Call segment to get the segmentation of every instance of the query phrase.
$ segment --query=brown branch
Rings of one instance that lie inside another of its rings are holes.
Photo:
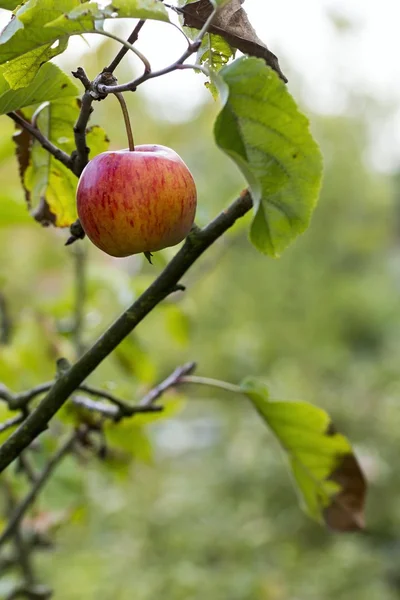
[[[124,46],[120,50],[109,66],[104,68],[103,72],[113,73],[116,68],[127,53],[129,49]],[[129,44],[133,44],[137,41],[139,33],[145,23],[145,20],[140,20],[137,24],[127,40]]]
[[[89,160],[90,149],[86,143],[86,130],[91,114],[93,111],[92,104],[94,100],[89,91],[86,90],[82,98],[80,112],[74,127],[74,132],[76,151],[72,154],[71,159],[73,166],[73,172],[79,177]],[[77,72],[72,72],[75,76],[80,71],[78,68]],[[78,78],[82,81],[83,76]]]
[[[179,385],[181,378],[192,373],[196,367],[196,362],[191,362],[179,367],[170,375],[158,385],[152,389],[144,396],[140,402],[140,406],[147,407],[153,405],[162,394],[170,388]]]
[[[41,145],[47,151],[55,158],[65,165],[68,169],[73,170],[73,162],[71,157],[66,153],[56,146],[37,129],[33,125],[18,114],[14,112],[11,112],[6,115],[21,127],[29,132]]]
[[[17,430],[6,440],[0,449],[0,473],[47,427],[48,422],[57,412],[69,397],[110,353],[114,350],[125,337],[130,334],[145,317],[162,301],[170,294],[185,273],[204,252],[241,217],[253,207],[250,193],[244,193],[202,230],[191,232],[183,246],[159,276],[132,305],[120,316],[85,354],[56,380],[53,387]]]
[[[182,68],[183,63],[191,56],[198,51],[202,41],[216,16],[217,12],[217,8],[214,8],[204,24],[196,38],[192,43],[189,39],[188,46],[184,53],[172,64],[158,71],[146,71],[138,78],[128,83],[114,86],[105,85],[100,82],[96,87],[99,93],[105,95],[112,93],[130,91],[135,91],[138,86],[148,80],[154,78],[161,76]]]

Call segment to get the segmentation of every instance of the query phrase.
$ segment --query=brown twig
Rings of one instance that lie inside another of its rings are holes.
[[[158,71],[146,71],[138,78],[128,83],[114,86],[105,85],[101,83],[97,84],[97,89],[100,94],[106,95],[110,93],[130,91],[135,91],[139,85],[150,79],[162,76],[176,70],[180,69],[185,61],[199,49],[202,41],[213,21],[217,13],[217,9],[214,9],[206,21],[204,25],[194,41],[192,42],[189,41],[188,46],[184,53],[172,64]]]
[[[129,49],[125,46],[120,49],[118,53],[108,67],[103,68],[103,73],[106,72],[113,73],[121,61],[127,53]],[[129,44],[133,44],[137,41],[139,33],[145,23],[145,20],[140,20],[137,24],[127,40]]]
[[[173,386],[179,385],[181,378],[192,373],[196,367],[196,362],[189,362],[177,368],[177,369],[158,385],[150,390],[142,399],[139,404],[144,407],[147,407],[153,405],[163,393]]]
[[[14,112],[11,112],[6,115],[21,127],[28,131],[41,145],[47,151],[69,169],[73,171],[73,162],[71,157],[66,153],[56,146],[41,133],[39,129],[35,128],[33,125],[18,114]]]

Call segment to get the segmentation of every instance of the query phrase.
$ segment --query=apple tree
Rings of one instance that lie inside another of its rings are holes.
[[[18,464],[17,476],[29,478],[29,491],[12,499],[0,538],[0,553],[15,545],[17,560],[29,563],[34,547],[29,546],[21,526],[40,493],[66,455],[79,456],[79,448],[89,452],[93,460],[106,460],[114,443],[107,424],[112,423],[116,429],[132,419],[146,423],[170,416],[163,398],[168,389],[182,387],[189,396],[191,386],[211,386],[246,399],[281,444],[303,507],[311,517],[337,531],[350,531],[362,528],[366,482],[349,441],[335,429],[327,412],[308,403],[272,399],[265,384],[250,377],[240,382],[227,382],[197,374],[198,366],[189,359],[141,397],[128,401],[90,383],[90,375],[138,327],[147,327],[142,321],[172,294],[189,294],[183,278],[192,265],[241,218],[251,212],[249,242],[269,260],[279,257],[293,240],[307,229],[319,194],[322,175],[322,158],[307,121],[292,97],[277,58],[257,36],[239,0],[193,0],[170,6],[160,0],[116,0],[106,3],[97,2],[28,0],[22,4],[11,0],[0,2],[0,7],[14,12],[0,36],[0,110],[15,123],[14,142],[22,185],[32,220],[63,230],[65,244],[77,247],[91,242],[110,255],[121,257],[143,252],[151,263],[152,253],[184,241],[168,263],[138,298],[84,351],[77,335],[75,360],[70,362],[60,354],[49,379],[29,389],[15,390],[2,385],[0,395],[2,406],[0,469],[6,481]],[[136,147],[124,96],[133,92],[138,94],[148,81],[186,68],[197,71],[221,108],[214,126],[215,144],[237,165],[248,185],[233,201],[226,199],[226,208],[202,228],[195,224],[196,184],[182,159],[173,150],[159,146],[157,139],[147,139],[147,145]],[[71,36],[91,33],[113,38],[121,47],[101,72],[91,81],[80,64],[70,76],[50,61],[67,50]],[[153,70],[148,58],[140,51],[140,31],[156,20],[172,24],[186,39],[186,51],[160,70]],[[113,151],[108,149],[110,133],[95,125],[97,103],[106,101],[114,95],[120,103],[130,148]],[[22,572],[22,581],[9,597],[47,598],[52,594],[29,565]],[[29,464],[38,439],[54,435],[53,423],[58,422],[55,450],[42,449],[41,470],[32,475]],[[143,72],[131,81],[119,82],[114,73],[128,52],[134,54]],[[125,40],[109,32],[107,23],[118,18],[134,19],[132,34]]]

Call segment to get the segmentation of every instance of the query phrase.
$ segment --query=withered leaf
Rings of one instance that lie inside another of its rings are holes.
[[[28,131],[22,128],[18,125],[16,125],[16,130],[13,136],[13,140],[16,145],[16,153],[20,178],[24,190],[26,202],[29,209],[31,208],[31,194],[24,184],[24,175],[30,161],[30,156],[32,140],[31,136]],[[21,110],[16,112],[22,116]]]
[[[32,197],[31,192],[26,185],[25,180],[25,174],[27,169],[31,163],[31,156],[33,139],[29,132],[17,124],[13,139],[16,145],[16,153],[21,183],[24,190],[27,207],[30,213],[35,220],[44,226],[55,224],[56,217],[51,211],[45,199],[41,197],[37,205],[32,206]],[[30,122],[29,116],[21,111],[16,111],[19,115],[29,122]]]
[[[331,503],[324,509],[324,519],[326,523],[332,530],[344,532],[357,531],[364,528],[365,524],[364,519],[364,508],[366,493],[366,481],[357,460],[353,454],[346,454],[342,459],[335,470],[328,479],[338,484],[341,489],[332,499]]]
[[[232,0],[220,8],[214,20],[209,29],[210,33],[216,34],[222,37],[233,47],[248,55],[264,59],[267,64],[274,70],[275,70],[283,81],[287,83],[287,79],[280,68],[278,59],[258,37],[248,18],[248,17],[241,5],[244,0]],[[188,4],[178,10],[183,16],[185,26],[197,29],[201,29],[213,10],[213,6],[209,0],[201,0]]]

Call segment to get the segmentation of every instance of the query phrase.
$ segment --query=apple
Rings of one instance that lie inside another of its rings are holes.
[[[139,253],[151,253],[179,243],[187,236],[194,222],[197,198],[195,183],[188,168],[178,154],[171,149],[160,145],[139,145],[133,150],[108,151],[95,156],[84,169],[80,177],[77,190],[77,211],[82,226],[89,239],[99,248],[111,256],[123,257]]]

